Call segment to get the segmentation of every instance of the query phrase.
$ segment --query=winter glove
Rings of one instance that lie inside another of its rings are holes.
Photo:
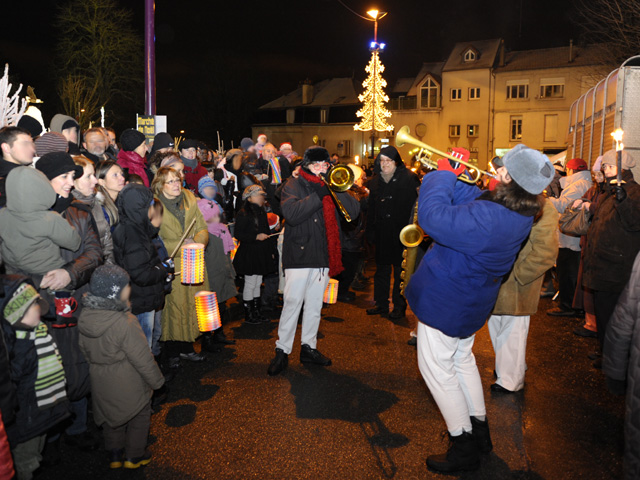
[[[500,181],[495,178],[491,178],[489,182],[487,187],[489,191],[493,191],[500,182]]]
[[[327,196],[330,195],[329,188],[327,185],[324,185],[321,187],[315,192],[322,201],[326,195]]]
[[[613,191],[616,199],[618,203],[620,203],[624,201],[627,197],[627,195],[623,185],[619,184],[617,184],[613,186]]]
[[[162,261],[162,265],[166,268],[167,274],[172,275],[175,273],[175,266],[174,262],[172,258],[168,257],[168,258]]]
[[[617,395],[624,395],[626,390],[626,380],[620,380],[614,379],[606,375],[606,383],[609,390],[612,394]]]
[[[465,171],[465,167],[463,166],[459,166],[458,168],[454,168],[451,164],[450,160],[449,159],[445,159],[444,158],[438,160],[438,171],[448,171],[453,172],[457,177]]]

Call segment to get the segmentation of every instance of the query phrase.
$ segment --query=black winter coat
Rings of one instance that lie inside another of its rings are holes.
[[[159,229],[153,227],[148,217],[148,210],[153,198],[151,191],[142,185],[130,184],[118,195],[117,203],[120,219],[112,234],[116,263],[128,272],[131,279],[131,301],[132,311],[134,315],[161,309],[164,301],[164,290],[168,273],[159,256],[152,240],[157,234]]]
[[[261,241],[255,240],[259,233],[270,234],[266,209],[245,201],[245,206],[237,213],[234,232],[234,236],[240,243],[233,262],[236,272],[241,275],[266,275],[277,271],[277,251],[271,239]]]
[[[329,268],[328,246],[324,221],[322,200],[316,193],[323,185],[312,183],[301,176],[297,178],[290,178],[285,184],[282,190],[281,205],[285,224],[282,259],[283,269],[292,268]],[[358,217],[360,210],[360,206],[357,200],[345,192],[335,194],[353,219]],[[335,214],[339,226],[340,222],[340,213],[335,209]]]
[[[600,198],[594,212],[590,227],[587,233],[588,239],[586,248],[583,254],[583,285],[594,290],[613,292],[622,292],[630,276],[633,263],[640,249],[640,186],[634,181],[632,172],[624,169],[622,177],[625,182],[624,188],[627,194],[627,198],[619,204],[609,186],[605,186],[605,192]]]
[[[352,218],[352,222],[348,222],[343,218],[341,218],[340,226],[341,228],[341,244],[343,252],[361,252],[364,247],[364,234],[366,223],[366,218],[368,207],[368,195],[365,189],[354,185],[347,193],[355,198],[360,203],[360,213],[357,218]]]
[[[380,174],[379,157],[376,161],[375,174],[369,183],[368,219],[366,229],[367,240],[376,245],[376,264],[401,264],[404,247],[399,240],[399,232],[412,221],[411,213],[418,195],[417,189],[420,185],[420,181],[414,173],[407,169],[403,162],[397,162],[397,168],[391,180],[387,184]]]

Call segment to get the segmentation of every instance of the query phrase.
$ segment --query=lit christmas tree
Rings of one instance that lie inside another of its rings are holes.
[[[391,112],[386,108],[385,104],[389,101],[389,97],[385,94],[384,89],[387,85],[386,81],[381,75],[385,68],[379,58],[378,49],[373,49],[371,59],[365,70],[369,75],[363,83],[365,89],[364,93],[358,96],[359,101],[363,103],[363,107],[356,112],[357,117],[362,117],[359,124],[354,125],[354,130],[363,131],[394,131],[393,125],[388,124],[386,119],[391,117]]]

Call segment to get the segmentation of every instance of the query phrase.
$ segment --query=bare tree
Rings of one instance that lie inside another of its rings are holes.
[[[86,127],[90,119],[95,119],[101,106],[112,107],[141,99],[143,71],[143,41],[131,25],[133,15],[131,11],[120,7],[115,0],[70,0],[61,6],[55,22],[61,35],[57,50],[60,79],[58,88],[65,111],[68,115],[80,118],[82,127]]]

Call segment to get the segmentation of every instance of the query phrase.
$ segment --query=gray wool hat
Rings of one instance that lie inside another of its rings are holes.
[[[102,265],[95,270],[90,279],[90,290],[91,294],[97,297],[106,298],[114,300],[119,300],[121,292],[130,282],[130,278],[127,272],[119,266],[113,265]]]
[[[621,165],[623,170],[629,170],[633,168],[636,164],[635,160],[631,154],[626,150],[622,150],[621,159]],[[601,164],[604,165],[617,165],[617,152],[614,148],[605,153],[602,157]]]
[[[504,155],[502,159],[503,163],[512,179],[527,192],[536,195],[540,194],[549,184],[553,180],[555,172],[554,168],[547,156],[522,144],[519,144]]]

